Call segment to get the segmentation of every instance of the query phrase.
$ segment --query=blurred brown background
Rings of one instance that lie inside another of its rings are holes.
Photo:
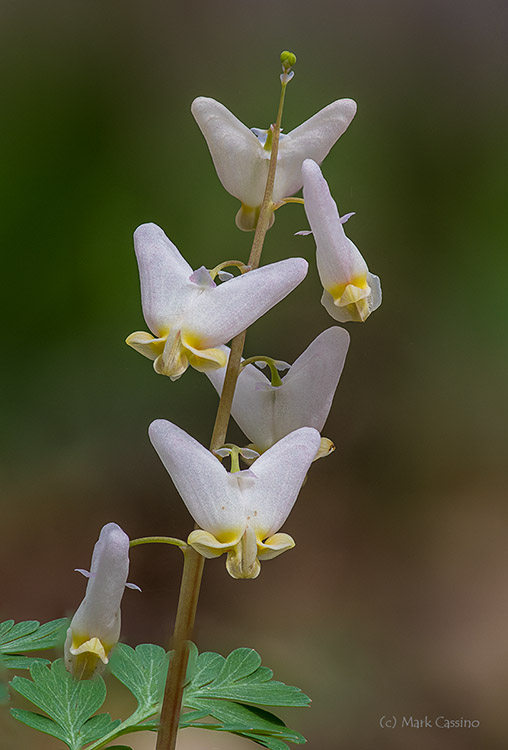
[[[226,0],[213,3],[5,0],[0,7],[3,285],[4,329],[0,618],[47,620],[72,613],[82,597],[85,582],[72,568],[87,567],[101,525],[114,519],[133,537],[154,534],[187,535],[192,523],[145,435],[153,418],[169,418],[206,444],[210,437],[217,399],[207,379],[191,369],[176,384],[153,373],[150,363],[124,345],[124,336],[143,327],[132,238],[134,227],[148,220],[160,224],[194,267],[247,256],[252,238],[233,225],[237,202],[222,190],[189,107],[195,95],[215,96],[249,126],[267,127],[276,115],[280,50],[289,48],[299,56],[283,123],[287,132],[334,99],[349,95],[359,102],[358,116],[323,165],[341,212],[357,211],[347,230],[383,282],[384,304],[364,325],[349,325],[353,343],[325,432],[339,447],[334,455],[317,463],[284,530],[296,537],[297,548],[264,567],[258,580],[240,583],[227,577],[223,559],[206,564],[196,636],[200,649],[227,652],[243,644],[257,648],[278,678],[301,687],[314,699],[310,710],[280,712],[320,750],[496,750],[507,746],[508,638],[506,463],[507,369],[506,230],[508,7],[504,1],[415,0],[269,3]],[[165,644],[172,629],[181,562],[178,550],[153,546],[132,550],[131,578],[144,592],[125,592],[123,640]],[[319,303],[320,285],[314,265],[305,283],[249,331],[246,350],[292,361],[331,320]],[[265,262],[295,255],[313,256],[313,239],[292,236],[308,224],[299,205],[281,210],[265,244]],[[380,729],[382,715],[479,720],[478,729]],[[59,743],[15,724],[0,707],[0,748],[56,748]],[[184,734],[180,747],[243,748],[249,744],[231,737]],[[124,692],[111,696],[111,711],[125,714]],[[154,738],[139,736],[128,745],[153,749]]]

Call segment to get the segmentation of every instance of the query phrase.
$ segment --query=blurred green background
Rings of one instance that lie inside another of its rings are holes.
[[[225,0],[213,3],[4,0],[0,8],[1,66],[2,218],[4,331],[15,338],[4,347],[0,618],[47,620],[72,613],[83,596],[84,581],[73,569],[87,566],[101,525],[114,519],[132,538],[155,533],[186,536],[192,523],[146,436],[152,419],[169,418],[206,444],[210,437],[217,400],[207,378],[190,369],[176,384],[153,373],[150,363],[123,344],[126,334],[144,328],[131,232],[143,221],[159,223],[194,267],[248,254],[252,238],[233,225],[238,202],[223,191],[189,107],[194,96],[218,98],[249,126],[267,127],[277,113],[280,50],[289,48],[299,56],[282,123],[287,132],[334,99],[351,96],[360,104],[356,119],[324,163],[324,172],[342,212],[357,211],[347,230],[383,283],[384,304],[364,325],[350,324],[352,344],[325,434],[338,445],[334,455],[317,463],[284,530],[296,537],[297,548],[264,567],[257,581],[237,582],[226,576],[223,559],[206,564],[196,635],[200,648],[227,652],[243,644],[257,648],[279,679],[298,685],[314,698],[311,710],[284,714],[320,750],[465,750],[506,748],[508,573],[506,484],[507,344],[506,178],[508,167],[508,5],[501,0],[296,1],[290,4]],[[178,551],[154,546],[132,550],[131,577],[144,593],[126,592],[123,607],[123,640],[166,644],[173,625],[181,562]],[[319,302],[320,286],[314,264],[305,283],[249,331],[246,350],[292,361],[331,320]],[[281,209],[265,245],[264,262],[297,255],[313,258],[313,239],[292,236],[308,224],[299,205]],[[381,715],[479,719],[478,729],[380,729]],[[53,748],[58,743],[15,724],[0,707],[0,748]],[[236,738],[182,735],[181,748],[244,748],[250,745]],[[137,737],[130,745],[153,749],[153,737]],[[119,693],[113,710],[126,711]]]

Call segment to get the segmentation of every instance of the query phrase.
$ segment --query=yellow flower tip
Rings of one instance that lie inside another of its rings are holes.
[[[184,344],[186,356],[190,365],[195,369],[201,372],[223,368],[227,363],[227,353],[220,349],[215,348],[205,349],[200,349]]]
[[[256,228],[259,216],[261,206],[252,207],[242,203],[241,207],[235,217],[236,226],[243,231],[254,231]],[[274,213],[272,212],[270,219],[268,228],[271,228],[275,219]]]
[[[187,542],[192,547],[205,558],[210,559],[218,557],[227,552],[239,542],[241,531],[238,534],[233,532],[223,535],[227,538],[222,542],[209,532],[200,529],[191,532],[188,537]]]
[[[227,537],[223,543],[210,533],[200,529],[192,531],[187,540],[188,544],[194,548],[198,553],[208,559],[219,557],[222,553],[227,553],[226,567],[229,574],[236,579],[252,579],[258,576],[261,568],[258,558],[258,542],[253,530],[248,527],[241,533],[230,532],[223,536]]]
[[[69,651],[73,658],[68,668],[76,679],[81,680],[89,679],[95,675],[101,673],[109,660],[108,655],[113,645],[107,646],[97,637],[93,637],[81,643],[73,641]]]
[[[140,353],[144,356],[152,360],[156,359],[163,352],[165,343],[167,337],[157,338],[146,332],[140,331],[132,333],[126,338],[125,343],[132,348]]]
[[[69,652],[75,656],[83,654],[89,654],[93,655],[99,659],[105,664],[109,662],[107,654],[111,647],[107,648],[104,646],[100,639],[96,637],[93,637],[77,646],[72,645]]]
[[[227,554],[226,569],[233,578],[243,580],[256,578],[259,574],[261,569],[260,560],[268,560],[276,557],[295,546],[294,538],[284,533],[275,533],[264,542],[259,539],[251,528],[247,526],[240,538],[238,534],[230,533],[230,538],[222,543],[210,533],[200,529],[192,531],[187,540],[188,544],[194,548],[198,553],[208,559],[216,558],[226,552]]]
[[[267,560],[272,559],[295,547],[295,541],[290,535],[283,533],[276,533],[263,542],[258,542],[258,558],[261,560]]]
[[[371,292],[370,288],[367,284],[363,285],[358,285],[351,283],[346,285],[342,293],[337,298],[334,294],[334,304],[339,307],[344,307],[351,304],[355,304],[369,296]]]
[[[368,318],[372,311],[369,302],[372,291],[365,278],[355,278],[350,283],[343,285],[337,285],[326,290],[331,296],[335,307],[346,310],[350,317],[343,318],[345,320],[353,320],[357,322],[363,322]],[[336,319],[342,320],[341,317]]]
[[[358,316],[359,321],[364,322],[368,318],[371,313],[372,312],[366,298],[360,300],[355,304],[356,312]]]
[[[236,547],[228,553],[226,564],[226,568],[231,577],[238,580],[247,580],[257,578],[261,570],[261,566],[258,559],[256,558],[249,564],[246,563],[238,553],[237,547]]]
[[[282,52],[280,56],[280,60],[284,70],[288,71],[291,67],[295,65],[297,59],[295,54],[287,50]]]
[[[313,460],[315,461],[323,457],[325,457],[336,450],[336,446],[330,439],[321,437],[320,446],[318,450],[314,459]]]
[[[157,357],[154,362],[154,369],[157,374],[163,375],[169,377],[172,382],[180,378],[186,371],[189,365],[188,360],[182,350],[178,350],[178,352],[173,352],[169,358],[165,358],[164,353]]]

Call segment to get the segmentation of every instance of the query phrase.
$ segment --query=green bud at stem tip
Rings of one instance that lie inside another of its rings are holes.
[[[287,50],[282,52],[280,56],[280,60],[285,71],[288,71],[291,67],[295,65],[297,59],[295,54]]]

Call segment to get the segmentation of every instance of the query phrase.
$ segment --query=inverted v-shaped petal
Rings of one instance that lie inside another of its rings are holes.
[[[249,326],[292,291],[304,278],[308,269],[308,262],[301,258],[292,258],[267,265],[236,277],[212,289],[205,289],[200,296],[196,299],[186,315],[182,330],[182,338],[197,336],[200,348],[213,348],[225,343]]]
[[[232,484],[230,475],[215,456],[189,435],[171,422],[158,419],[149,426],[149,436],[153,445],[189,511],[198,525],[215,536],[221,542],[235,541],[241,534],[244,527],[244,512],[236,482]]]
[[[274,411],[274,404],[277,392],[281,387],[272,390],[264,388],[271,382],[253,363],[241,368],[237,382],[232,407],[232,416],[250,441],[261,451],[265,451],[278,440],[275,436]],[[219,395],[221,394],[225,375],[225,367],[221,370],[210,371],[206,373]],[[227,352],[228,359],[230,351],[228,347],[223,347]]]
[[[251,468],[257,479],[243,489],[243,494],[248,523],[254,530],[258,538],[263,539],[277,532],[288,516],[296,500],[306,474],[319,448],[321,435],[312,428],[304,427],[291,433],[278,442],[258,458]]]
[[[169,322],[179,318],[192,301],[201,291],[197,285],[189,281],[192,269],[160,227],[152,223],[139,226],[134,233],[134,243],[139,269],[143,314],[148,327],[157,337],[167,335]]]
[[[334,325],[317,336],[295,362],[283,380],[283,385],[275,390],[275,423],[281,436],[301,426],[313,427],[321,433],[331,407],[336,388],[343,369],[349,345],[350,337],[346,330]]]
[[[219,179],[226,190],[248,206],[258,206],[262,202],[268,170],[269,153],[264,150],[257,137],[224,106],[213,99],[206,97],[199,97],[192,102],[191,110],[207,142]]]
[[[304,160],[309,159],[321,163],[332,147],[349,126],[356,112],[357,106],[352,99],[340,99],[327,106],[289,133],[286,138],[280,140],[278,164],[274,189],[274,201],[293,195],[303,186],[301,167]]]
[[[342,372],[349,344],[350,337],[345,329],[334,326],[321,333],[298,358],[283,378],[281,386],[272,388],[258,387],[268,385],[269,380],[258,368],[250,364],[241,369],[237,383],[232,408],[232,415],[245,434],[258,450],[264,451],[290,432],[304,426],[312,427],[321,432],[330,410],[337,385]],[[225,369],[206,373],[220,395],[222,389]],[[224,347],[228,354],[230,349]]]

